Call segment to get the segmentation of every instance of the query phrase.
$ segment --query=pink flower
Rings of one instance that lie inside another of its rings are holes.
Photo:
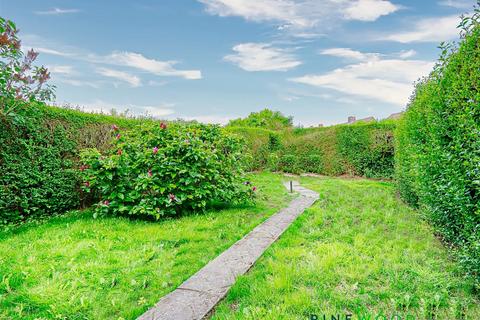
[[[148,171],[148,176],[151,177],[152,177],[153,173],[152,175],[152,171],[150,168]]]
[[[159,148],[158,147],[154,147],[153,150],[153,154],[157,154],[159,150]]]
[[[120,139],[121,138],[121,134],[117,134],[116,137],[116,139]]]
[[[106,206],[109,206],[110,202],[107,200],[106,200],[102,203]]]
[[[85,187],[88,187],[86,188],[90,187],[90,183],[91,182],[88,181],[84,182]]]
[[[161,122],[160,125],[161,130],[162,129],[166,129],[167,127],[167,125],[165,123]]]
[[[257,189],[257,187],[255,186],[254,187],[253,185],[252,190],[254,193]]]
[[[117,131],[119,130],[118,126],[114,124],[112,126],[112,130]]]
[[[169,197],[170,201],[175,201],[176,199],[175,195],[173,194],[169,194]]]
[[[32,62],[37,58],[39,53],[36,52],[32,49],[28,51],[27,54],[26,58],[27,60]]]
[[[120,149],[118,149],[117,153],[118,155],[122,155],[123,151]]]

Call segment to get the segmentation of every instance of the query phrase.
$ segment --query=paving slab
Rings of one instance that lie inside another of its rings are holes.
[[[298,182],[293,181],[293,190],[299,194],[288,206],[272,216],[263,223],[259,225],[244,237],[214,259],[170,293],[160,299],[158,303],[138,318],[138,320],[199,320],[204,318],[227,293],[230,288],[235,282],[237,277],[247,272],[270,245],[277,240],[293,221],[318,199],[318,193],[300,186]],[[285,183],[285,187],[290,188],[289,183]]]

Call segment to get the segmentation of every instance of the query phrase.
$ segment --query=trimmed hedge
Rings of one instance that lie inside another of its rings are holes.
[[[78,207],[81,203],[82,199],[79,187],[79,175],[76,169],[78,160],[78,149],[93,147],[104,151],[109,147],[111,139],[109,130],[113,122],[122,127],[132,127],[141,121],[94,114],[89,114],[78,111],[45,106],[40,104],[31,104],[19,110],[14,117],[0,117],[0,185],[0,223],[20,222],[29,218],[60,213],[66,210]]]
[[[477,7],[475,15],[463,21],[462,39],[458,47],[444,46],[442,56],[430,76],[419,83],[406,112],[397,129],[396,177],[398,181],[398,189],[403,199],[411,205],[422,208],[443,239],[452,244],[461,261],[480,289],[480,86],[480,17],[480,13]]]
[[[274,171],[280,171],[292,173],[302,173],[307,172],[335,176],[345,174],[355,176],[363,176],[371,178],[392,178],[394,171],[394,142],[393,135],[396,121],[384,121],[371,123],[361,123],[350,125],[343,125],[321,128],[296,129],[292,130],[276,131],[254,128],[227,128],[244,137],[247,142],[251,170],[268,169]]]
[[[30,218],[57,214],[79,206],[91,203],[92,197],[85,194],[80,190],[81,179],[78,173],[78,161],[79,149],[95,148],[104,154],[111,146],[111,126],[115,124],[123,129],[132,129],[145,122],[153,122],[149,119],[133,119],[86,113],[80,111],[46,106],[41,104],[32,104],[20,110],[15,117],[0,117],[0,124],[0,207],[0,223],[20,222]],[[392,124],[373,123],[323,128],[276,131],[260,128],[227,126],[223,130],[241,135],[246,142],[244,162],[246,170],[255,170],[264,169],[296,173],[307,172],[330,175],[350,174],[381,178],[390,178],[391,150],[391,134]]]
[[[394,137],[393,132],[396,125],[392,122],[384,122],[365,125],[341,126],[338,131],[338,144],[339,152],[347,169],[347,173],[372,178],[392,178],[394,174]]]
[[[251,171],[268,168],[269,156],[276,148],[280,147],[280,145],[272,144],[271,141],[276,141],[280,144],[280,138],[277,132],[266,129],[250,127],[231,127],[229,126],[224,128],[225,131],[232,133],[244,138],[245,143],[246,145],[245,169]]]

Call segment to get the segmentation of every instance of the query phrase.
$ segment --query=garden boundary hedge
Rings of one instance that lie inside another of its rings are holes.
[[[476,280],[477,288],[480,289],[480,86],[480,7],[476,7],[474,17],[465,17],[462,23],[461,40],[459,45],[448,44],[443,46],[442,54],[432,73],[418,84],[406,112],[397,129],[396,177],[400,194],[405,201],[414,206],[421,208],[442,239],[450,243],[468,273]]]
[[[384,178],[389,179],[393,177],[394,169],[394,133],[396,121],[389,120],[379,122],[342,125],[321,128],[293,129],[278,131],[248,127],[229,127],[225,129],[243,136],[247,143],[247,151],[249,155],[249,170],[256,170],[266,169],[291,173],[303,173],[307,172],[335,176],[347,174],[353,176],[363,176],[371,178]]]
[[[0,116],[0,185],[0,224],[20,222],[30,218],[61,213],[66,210],[79,207],[83,199],[79,188],[78,157],[80,149],[93,147],[103,151],[109,147],[111,140],[110,129],[113,123],[124,128],[131,128],[145,120],[132,119],[85,113],[80,111],[46,106],[42,104],[30,104],[18,110],[16,114],[11,116]]]

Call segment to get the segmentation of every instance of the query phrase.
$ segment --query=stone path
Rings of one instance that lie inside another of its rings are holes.
[[[302,187],[297,182],[293,182],[293,189],[301,195],[290,202],[288,207],[275,214],[225,251],[188,279],[175,290],[159,300],[157,304],[137,319],[142,320],[196,320],[203,319],[227,293],[229,289],[235,282],[237,277],[247,272],[268,247],[273,243],[304,210],[312,205],[318,198],[318,193]],[[285,187],[290,188],[287,182]]]

